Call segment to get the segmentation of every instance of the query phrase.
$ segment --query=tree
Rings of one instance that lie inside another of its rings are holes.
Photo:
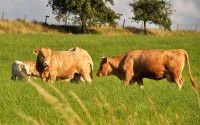
[[[164,28],[166,30],[171,30],[170,26],[172,25],[172,20],[171,22],[170,16],[171,16],[173,11],[172,9],[172,5],[164,0],[136,0],[138,1],[132,0],[134,1],[129,4],[133,9],[132,10],[133,14],[134,12],[134,17],[131,18],[137,22],[142,21],[143,21],[144,27],[144,33],[147,34],[146,27],[146,23],[154,24]]]
[[[112,26],[116,24],[115,21],[115,19],[119,19],[120,17],[120,15],[115,13],[114,11],[110,9],[107,5],[108,4],[114,5],[113,0],[49,0],[48,5],[50,5],[52,7],[53,13],[57,15],[57,19],[60,20],[67,20],[65,19],[70,18],[75,22],[79,22],[82,28],[82,32],[85,33],[86,31],[86,27],[89,26],[95,26],[98,24],[108,24]]]

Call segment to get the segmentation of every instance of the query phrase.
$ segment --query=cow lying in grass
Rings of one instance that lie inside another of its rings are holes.
[[[74,78],[74,74],[78,74],[87,82],[91,82],[92,80],[92,65],[88,57],[84,54],[80,52],[72,51],[52,51],[51,49],[47,48],[40,48],[42,49],[32,51],[37,55],[36,64],[36,68],[43,80],[43,81],[47,81],[45,80],[48,79],[51,81],[49,82],[53,82],[58,78],[64,79],[68,81]]]
[[[11,79],[15,81],[16,79],[21,80],[24,78],[27,79],[30,74],[30,67],[31,66],[27,65],[21,61],[15,61],[12,65],[12,74]]]
[[[128,52],[122,55],[110,58],[103,57],[102,61],[101,61],[99,69],[97,73],[97,76],[103,76],[114,75],[118,77],[119,79],[124,80],[126,84],[131,84],[135,82],[137,82],[142,89],[143,87],[143,78],[148,78],[156,80],[159,80],[165,78],[170,82],[175,82],[180,90],[184,81],[184,80],[182,76],[182,71],[184,67],[185,62],[187,62],[189,75],[192,84],[195,89],[198,89],[198,86],[193,79],[191,73],[188,55],[186,51],[181,49],[177,49],[179,50],[136,50]]]

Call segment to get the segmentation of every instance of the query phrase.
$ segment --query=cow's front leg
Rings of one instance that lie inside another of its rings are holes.
[[[50,73],[48,71],[44,71],[41,76],[43,77],[41,77],[43,82],[46,82],[49,78]]]
[[[131,84],[131,81],[134,75],[134,74],[131,70],[127,70],[125,73],[125,85],[127,85]]]
[[[141,89],[144,89],[143,79],[138,79],[137,82]]]
[[[56,81],[57,71],[56,70],[52,70],[49,75],[50,75],[50,82],[53,83]]]

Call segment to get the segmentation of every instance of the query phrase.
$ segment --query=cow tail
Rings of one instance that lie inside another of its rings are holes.
[[[92,80],[93,78],[93,74],[92,73],[93,67],[92,69],[92,64],[90,62],[90,76]]]
[[[190,80],[193,86],[197,91],[198,89],[198,85],[194,80],[192,76],[191,71],[189,60],[189,58],[187,52],[185,52],[185,57],[188,67],[188,69]]]

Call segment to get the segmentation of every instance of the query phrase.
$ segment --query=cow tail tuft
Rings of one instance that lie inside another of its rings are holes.
[[[185,52],[185,57],[188,67],[188,69],[190,80],[193,86],[197,91],[198,89],[198,85],[194,80],[192,76],[191,71],[189,60],[189,58],[187,52]]]

